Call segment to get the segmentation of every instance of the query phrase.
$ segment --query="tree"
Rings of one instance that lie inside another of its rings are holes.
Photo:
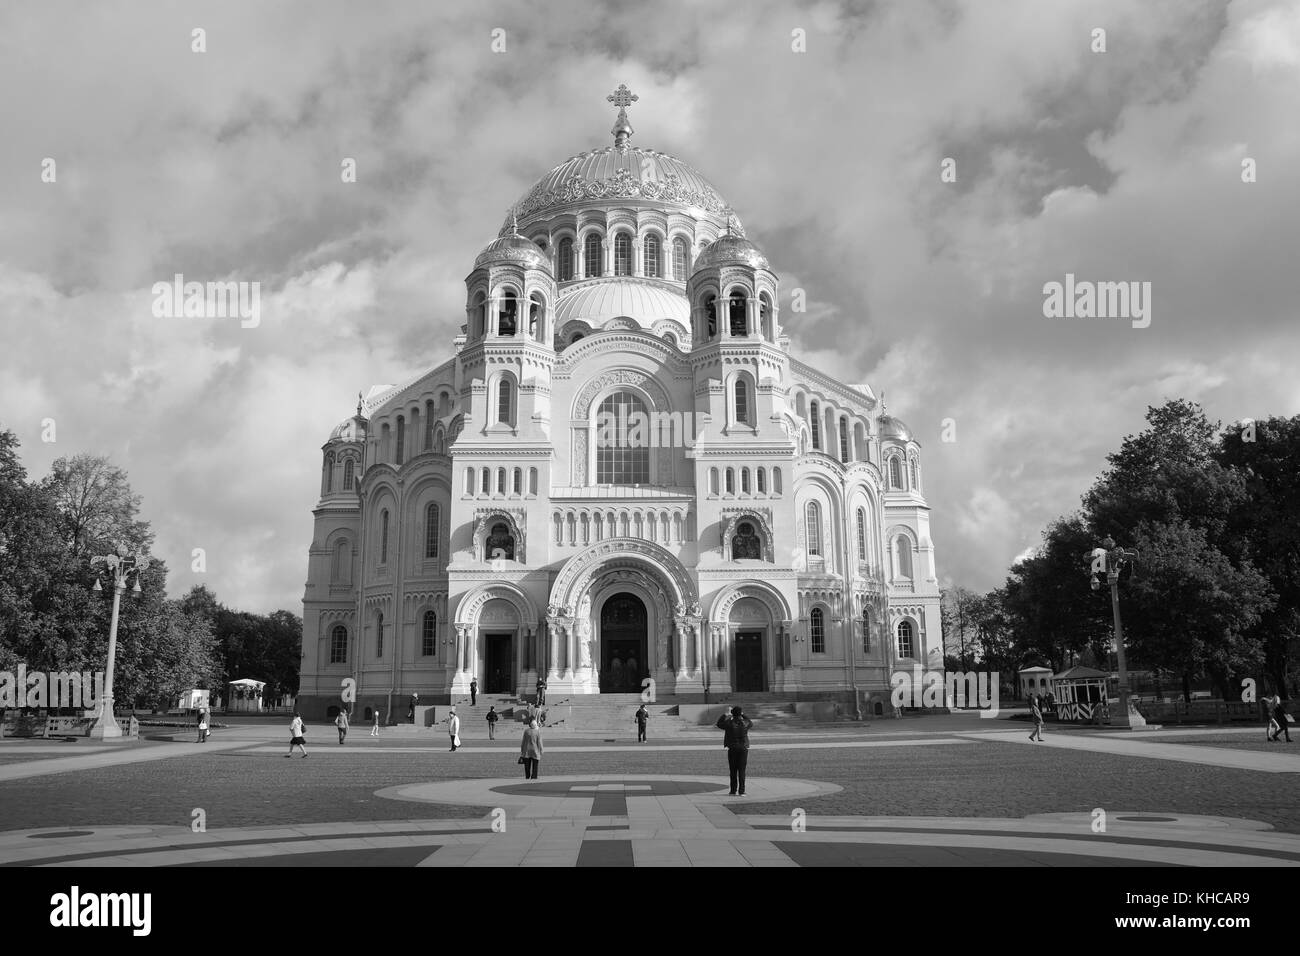
[[[67,539],[74,556],[81,557],[93,553],[106,553],[124,543],[134,551],[147,551],[153,541],[148,524],[137,518],[141,498],[132,492],[125,472],[111,463],[107,457],[81,454],[70,458],[61,458],[54,461],[51,474],[43,483],[56,502],[63,517]]]
[[[941,590],[941,612],[942,626],[945,643],[949,649],[956,647],[957,653],[955,659],[959,665],[952,669],[964,671],[971,671],[974,654],[974,646],[968,647],[968,643],[973,645],[976,637],[972,612],[979,596],[960,586]]]
[[[1289,677],[1300,638],[1300,415],[1289,419],[1273,417],[1265,421],[1241,423],[1222,432],[1215,457],[1222,466],[1236,469],[1241,475],[1246,489],[1246,498],[1230,511],[1227,530],[1239,551],[1262,571],[1276,595],[1275,607],[1263,613],[1252,631],[1252,638],[1264,647],[1266,669],[1274,688],[1288,697]]]

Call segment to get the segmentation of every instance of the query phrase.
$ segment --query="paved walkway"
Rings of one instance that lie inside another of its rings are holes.
[[[1175,761],[1227,768],[1274,773],[1300,773],[1300,752],[1280,750],[1276,752],[1237,750],[1221,747],[1201,747],[1187,744],[1165,745],[1151,738],[1156,734],[1167,735],[1163,730],[1143,735],[1141,739],[1112,735],[1046,734],[1042,742],[1031,740],[1027,732],[999,730],[990,732],[962,734],[962,738],[1037,747],[1052,747],[1131,757]]]
[[[790,818],[736,813],[747,803],[812,797],[839,789],[833,785],[805,780],[750,778],[745,797],[730,797],[725,778],[627,774],[570,776],[528,781],[512,778],[407,785],[379,791],[378,796],[434,806],[444,803],[479,805],[487,811],[480,821],[420,819],[380,823],[332,823],[289,827],[233,828],[196,833],[182,827],[121,827],[12,831],[0,834],[0,862],[4,865],[87,866],[286,865],[378,866],[819,866],[823,865],[1240,866],[1292,866],[1300,864],[1300,837],[1273,832],[1254,822],[1228,818],[1111,812],[1100,833],[1090,813],[1047,814],[1016,819],[809,817],[796,808]]]

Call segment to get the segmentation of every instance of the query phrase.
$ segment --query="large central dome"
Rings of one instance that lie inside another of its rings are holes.
[[[591,203],[607,204],[623,200],[686,213],[694,218],[713,218],[723,224],[727,205],[716,189],[697,169],[668,153],[636,147],[626,143],[592,150],[567,159],[538,180],[518,202],[513,211],[522,226],[556,213],[566,212]],[[743,229],[733,212],[730,230],[743,236]],[[500,234],[507,235],[513,230],[508,216]]]

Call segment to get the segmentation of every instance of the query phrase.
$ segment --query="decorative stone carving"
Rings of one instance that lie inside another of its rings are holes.
[[[490,560],[492,556],[487,553],[487,538],[493,525],[500,522],[506,523],[514,540],[514,553],[513,560],[521,564],[526,562],[525,510],[521,508],[492,507],[476,509],[475,514],[475,521],[473,537],[475,560],[482,561]]]
[[[587,480],[588,450],[588,429],[584,427],[574,428],[573,437],[572,482],[575,487],[585,487]]]

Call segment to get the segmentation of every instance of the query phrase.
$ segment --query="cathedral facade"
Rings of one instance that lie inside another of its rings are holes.
[[[780,692],[855,692],[867,708],[887,699],[892,671],[942,665],[939,593],[918,442],[865,385],[840,383],[790,353],[778,275],[712,186],[696,169],[666,153],[632,146],[626,89],[609,97],[619,109],[613,144],[574,156],[552,169],[524,195],[466,277],[466,319],[449,355],[412,381],[373,389],[326,441],[305,596],[300,709],[321,716],[352,679],[357,707],[401,708],[413,692],[426,704],[460,697],[476,677],[481,692],[531,695],[544,677],[549,697],[653,690],[657,697]]]

